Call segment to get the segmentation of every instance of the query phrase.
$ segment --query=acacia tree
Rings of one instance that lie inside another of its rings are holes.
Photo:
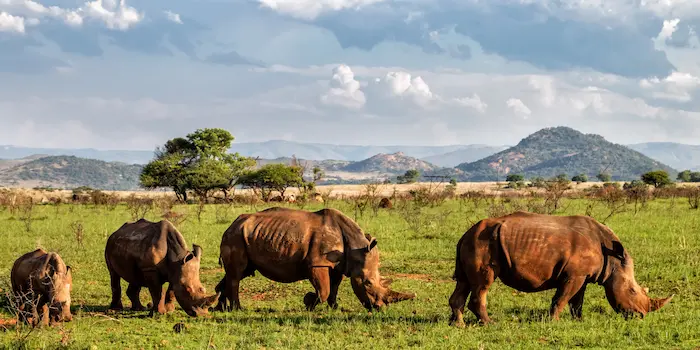
[[[259,193],[262,199],[267,202],[270,198],[273,191],[278,191],[283,198],[287,188],[295,186],[298,187],[304,185],[303,174],[303,170],[298,166],[290,166],[283,164],[268,164],[255,171],[250,171],[240,176],[236,183],[244,187],[253,189],[257,193]]]
[[[198,197],[205,199],[213,193],[220,190],[228,198],[228,190],[232,188],[238,178],[245,169],[254,165],[255,161],[250,158],[241,156],[237,153],[231,154],[227,152],[234,138],[228,131],[218,128],[199,129],[183,138],[179,137],[167,141],[164,146],[156,149],[154,159],[145,166],[140,175],[140,183],[142,187],[150,189],[168,187],[172,188],[180,200],[187,201],[187,191],[193,191]]]

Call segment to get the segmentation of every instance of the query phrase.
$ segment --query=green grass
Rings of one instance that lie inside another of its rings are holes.
[[[75,320],[57,327],[34,330],[23,342],[29,348],[147,349],[152,348],[192,349],[269,348],[348,348],[353,349],[418,347],[441,349],[466,348],[634,348],[694,348],[700,346],[700,239],[700,211],[687,209],[686,203],[679,200],[673,208],[668,200],[656,200],[636,215],[630,211],[615,216],[607,223],[618,235],[635,260],[636,278],[655,297],[677,294],[669,305],[643,319],[626,320],[611,309],[600,286],[592,285],[587,289],[583,321],[573,321],[567,311],[559,322],[548,321],[546,317],[553,290],[533,294],[518,293],[497,281],[489,292],[488,309],[495,324],[484,326],[476,324],[472,313],[465,314],[468,328],[459,329],[448,326],[450,310],[447,304],[455,283],[451,280],[456,242],[474,221],[486,217],[486,201],[477,209],[464,202],[450,201],[437,208],[425,208],[420,232],[412,231],[398,209],[380,211],[376,217],[369,211],[356,221],[368,232],[377,237],[380,249],[383,275],[394,277],[394,289],[417,292],[417,299],[390,305],[385,311],[368,314],[353,294],[347,280],[341,284],[338,310],[331,310],[324,304],[312,312],[305,311],[302,299],[305,293],[313,290],[308,281],[286,284],[271,281],[259,275],[243,280],[241,300],[245,311],[226,313],[213,312],[209,318],[189,318],[179,307],[171,314],[148,319],[147,312],[104,313],[110,299],[109,277],[104,262],[103,251],[107,236],[131,218],[124,206],[113,209],[73,205],[36,207],[31,232],[26,232],[25,225],[6,210],[0,212],[0,288],[8,288],[11,265],[18,256],[37,247],[57,251],[74,270],[73,311]],[[189,245],[196,243],[203,247],[202,281],[210,293],[224,273],[217,263],[219,242],[223,232],[238,214],[252,211],[249,207],[231,207],[225,221],[217,222],[215,206],[209,206],[198,223],[193,207],[179,206],[176,211],[191,213],[189,219],[179,226]],[[17,348],[28,329],[11,327],[3,332],[0,326],[0,347]],[[78,244],[70,227],[73,221],[81,221],[85,228],[83,246]],[[584,214],[586,203],[582,201],[567,201],[566,213]],[[332,205],[355,217],[348,204],[336,202]],[[174,333],[173,327],[179,321],[187,326],[183,333]],[[157,211],[151,211],[145,218],[158,221]],[[151,302],[145,288],[142,292],[142,303]],[[0,318],[7,320],[13,316],[3,309]],[[443,221],[431,214],[449,212]],[[603,216],[604,207],[599,207],[595,216]],[[130,307],[128,299],[123,295],[124,305]]]

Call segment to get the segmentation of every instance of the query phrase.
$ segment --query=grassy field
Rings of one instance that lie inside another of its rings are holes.
[[[476,324],[474,314],[466,313],[467,328],[459,329],[448,326],[450,310],[447,304],[455,283],[451,280],[456,242],[473,223],[494,213],[511,211],[523,205],[520,199],[501,201],[448,200],[433,208],[394,204],[394,209],[367,210],[355,220],[368,232],[378,238],[383,275],[394,278],[393,289],[417,292],[417,299],[390,305],[384,312],[367,313],[355,297],[347,280],[341,284],[338,310],[331,310],[324,304],[312,312],[305,311],[302,299],[305,293],[313,290],[308,280],[289,284],[276,283],[259,275],[243,280],[241,301],[245,311],[226,313],[213,312],[208,318],[189,318],[179,307],[171,314],[148,319],[147,312],[130,312],[128,298],[122,295],[126,311],[112,315],[105,312],[110,300],[109,279],[102,252],[108,235],[132,218],[124,203],[114,207],[70,204],[37,206],[33,208],[30,232],[22,215],[4,209],[0,214],[0,290],[8,291],[11,265],[18,256],[39,247],[58,252],[74,270],[73,321],[56,327],[33,330],[13,325],[6,297],[0,297],[0,347],[122,349],[199,349],[346,348],[355,349],[416,347],[442,349],[561,348],[584,347],[591,348],[684,349],[700,347],[700,239],[700,211],[689,209],[687,199],[655,199],[635,214],[632,205],[626,211],[613,216],[606,222],[618,235],[635,260],[636,279],[642,286],[649,287],[651,296],[658,297],[677,294],[669,305],[643,319],[626,320],[614,312],[605,299],[602,287],[593,285],[588,288],[584,308],[583,321],[573,321],[567,311],[559,322],[551,322],[546,317],[553,291],[529,294],[517,293],[497,280],[489,294],[488,309],[495,324],[484,326]],[[224,273],[217,263],[221,235],[238,214],[263,209],[272,205],[207,205],[199,222],[196,217],[196,205],[179,205],[172,210],[189,215],[179,226],[189,245],[196,243],[203,247],[202,281],[210,293]],[[566,199],[560,214],[582,214],[587,211],[597,218],[605,217],[607,209],[602,203],[591,207],[588,199]],[[357,214],[349,202],[333,201],[324,205],[338,208],[354,219]],[[161,212],[154,208],[144,216],[150,220],[160,220]],[[172,327],[182,321],[186,330],[177,334]],[[83,224],[82,240],[76,236],[78,223]],[[145,304],[151,299],[144,288],[141,301]],[[312,204],[305,209],[319,209],[325,204]]]

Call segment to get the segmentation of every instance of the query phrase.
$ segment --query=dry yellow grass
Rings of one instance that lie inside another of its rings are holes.
[[[504,189],[505,183],[489,182],[461,182],[457,184],[456,194],[460,194],[470,191],[482,191],[488,194],[507,191],[510,192],[518,191],[524,193],[535,190],[531,188],[527,188],[519,190]],[[444,188],[448,183],[437,183],[421,182],[423,183],[403,184],[379,184],[374,194],[378,196],[390,196],[394,193],[401,194],[423,187],[427,187],[435,189]],[[350,197],[366,193],[367,189],[367,185],[326,185],[317,187],[316,192],[323,194],[329,193],[331,197],[337,198]],[[27,188],[13,188],[12,190],[32,197],[38,201],[44,201],[59,197],[65,199],[69,199],[72,195],[72,191],[68,190],[38,190]],[[138,197],[147,197],[154,198],[164,196],[174,196],[173,191],[102,191],[108,194],[114,194],[121,198],[125,198],[133,194]],[[571,183],[572,190],[582,190],[595,185],[601,186],[602,182],[588,182],[579,184]],[[234,194],[243,195],[251,194],[252,191],[247,189],[237,189]],[[285,194],[298,194],[299,190],[291,186]],[[678,185],[683,186],[700,186],[700,183],[686,183]],[[621,185],[625,182],[618,182]]]

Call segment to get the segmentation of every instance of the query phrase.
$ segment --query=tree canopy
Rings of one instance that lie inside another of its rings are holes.
[[[283,198],[287,187],[295,186],[299,187],[305,184],[302,175],[302,169],[298,166],[290,166],[283,164],[268,164],[257,170],[248,172],[239,177],[236,183],[245,187],[250,188],[259,193],[264,201],[268,201],[273,191],[278,191]]]
[[[245,169],[254,165],[255,161],[250,158],[241,156],[237,153],[232,154],[227,152],[234,138],[228,131],[218,128],[198,129],[184,138],[180,137],[169,140],[163,146],[156,149],[154,159],[145,166],[140,175],[140,185],[145,188],[171,187],[180,199],[187,200],[187,192],[192,191],[198,196],[207,198],[213,191],[222,190],[225,195]]]
[[[653,186],[657,188],[665,186],[671,183],[669,175],[666,171],[662,170],[656,170],[645,173],[641,176],[641,180],[645,183]]]

